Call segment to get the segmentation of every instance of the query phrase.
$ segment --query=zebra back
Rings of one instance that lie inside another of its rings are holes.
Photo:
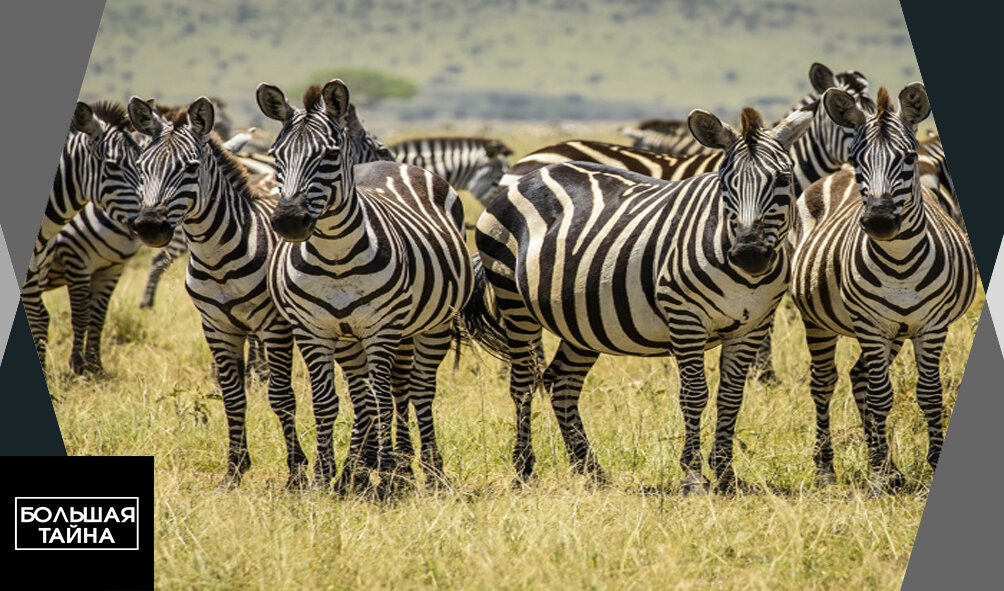
[[[393,144],[390,148],[396,161],[424,168],[444,178],[457,190],[465,189],[471,192],[480,203],[487,204],[499,186],[499,182],[508,167],[508,157],[514,152],[503,143],[494,139],[471,137],[429,137],[407,140]]]

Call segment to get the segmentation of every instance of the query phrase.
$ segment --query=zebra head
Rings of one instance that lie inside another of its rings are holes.
[[[921,199],[917,160],[918,141],[916,135],[917,125],[931,114],[931,107],[923,83],[915,82],[905,87],[899,94],[899,109],[895,106],[885,87],[879,89],[876,112],[869,114],[864,113],[845,92],[835,89],[828,90],[823,97],[823,104],[828,114],[838,125],[853,130],[854,136],[850,149],[850,161],[855,169],[857,184],[864,205],[859,221],[865,232],[874,240],[890,240],[899,235],[903,222],[920,210]]]
[[[825,65],[815,62],[810,68],[809,77],[813,90],[801,103],[802,107],[808,106],[814,109],[816,114],[804,140],[806,150],[811,152],[813,159],[820,160],[819,164],[830,170],[836,170],[849,161],[850,146],[854,135],[852,131],[835,124],[823,109],[818,108],[820,98],[830,87],[842,90],[852,97],[857,107],[865,112],[875,112],[875,102],[869,95],[869,84],[867,78],[855,69],[835,74]],[[802,186],[806,186],[816,179],[816,175],[811,175]]]
[[[169,121],[156,112],[153,103],[133,96],[129,103],[129,115],[136,129],[152,139],[139,158],[141,207],[138,216],[133,220],[132,229],[145,244],[154,247],[164,247],[170,242],[175,227],[195,208],[200,189],[200,172],[204,169],[203,161],[206,157],[215,118],[215,107],[206,97],[200,97],[185,110],[180,111]]]
[[[84,169],[91,172],[81,179],[85,192],[95,204],[117,222],[126,224],[139,210],[137,158],[141,150],[132,136],[126,110],[120,103],[100,102],[89,105],[83,102],[77,102],[70,125],[82,141],[86,153]]]
[[[795,197],[792,184],[792,161],[787,150],[807,129],[813,117],[812,111],[800,110],[792,113],[772,129],[765,128],[761,114],[751,107],[745,107],[741,115],[741,130],[734,129],[706,111],[696,110],[689,115],[688,123],[693,136],[705,146],[725,150],[725,155],[717,173],[718,177],[726,230],[731,246],[727,254],[732,263],[751,276],[763,275],[773,267],[791,224],[791,215]]]
[[[304,241],[312,234],[318,218],[335,203],[343,203],[354,189],[352,170],[354,155],[347,144],[346,117],[349,106],[349,92],[343,81],[334,78],[322,87],[312,85],[303,96],[304,108],[299,110],[289,102],[279,88],[265,83],[259,84],[256,93],[257,102],[264,115],[283,123],[282,128],[269,152],[275,158],[276,178],[280,193],[280,200],[271,217],[272,228],[283,238],[290,241]]]

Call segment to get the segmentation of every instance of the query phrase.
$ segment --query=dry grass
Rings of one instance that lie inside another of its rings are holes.
[[[224,414],[197,315],[182,287],[183,264],[167,272],[155,311],[137,309],[150,257],[146,252],[131,264],[112,303],[104,355],[108,378],[79,380],[67,371],[69,322],[65,293],[46,296],[53,315],[52,350],[47,371],[68,453],[102,455],[153,455],[156,459],[156,581],[161,588],[283,589],[288,588],[596,588],[899,588],[933,475],[924,460],[927,444],[923,420],[913,397],[914,367],[909,344],[892,369],[897,396],[891,423],[894,458],[913,483],[908,493],[870,500],[863,493],[866,464],[863,440],[846,378],[839,383],[832,410],[839,484],[823,492],[812,490],[813,411],[806,385],[808,358],[797,313],[785,302],[775,333],[778,386],[749,385],[737,433],[736,464],[739,475],[769,492],[733,497],[684,498],[677,493],[683,427],[677,400],[678,380],[672,360],[602,358],[584,387],[583,414],[600,460],[612,478],[611,485],[597,489],[570,473],[556,423],[546,401],[536,399],[533,429],[540,481],[529,490],[510,490],[513,408],[493,360],[466,352],[456,372],[449,357],[442,368],[435,415],[447,471],[457,490],[440,493],[420,491],[392,505],[285,492],[283,440],[260,383],[251,386],[248,429],[253,466],[240,490],[224,494],[213,492],[226,462]],[[967,316],[952,327],[942,366],[949,405],[953,404],[983,301],[981,296]],[[303,441],[311,451],[314,437],[304,365],[298,358],[295,373]],[[350,410],[339,416],[336,434],[341,458],[347,441]],[[844,341],[839,352],[840,369],[847,373],[857,346]],[[708,355],[712,387],[718,382],[717,351]],[[714,410],[705,413],[705,451],[709,444]],[[503,138],[521,148],[542,138]],[[664,487],[667,494],[645,495],[642,488]]]

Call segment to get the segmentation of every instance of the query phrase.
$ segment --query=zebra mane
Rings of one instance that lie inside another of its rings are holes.
[[[883,86],[879,89],[876,100],[877,108],[875,115],[878,126],[882,134],[887,134],[890,127],[890,122],[897,116],[896,108],[886,87]]]
[[[759,133],[764,127],[764,122],[761,113],[754,108],[750,107],[744,107],[741,113],[741,134],[747,145],[751,148],[757,141]]]
[[[103,100],[91,104],[90,106],[95,116],[104,122],[108,125],[127,132],[132,131],[132,127],[128,117],[128,113],[126,107],[121,102]]]
[[[267,198],[264,192],[260,191],[252,181],[250,172],[230,151],[223,147],[221,139],[216,132],[211,132],[208,144],[222,174],[233,187],[238,194],[252,201],[263,200]]]
[[[315,84],[307,88],[303,95],[302,100],[305,109],[309,111],[323,108],[322,91],[321,85]]]

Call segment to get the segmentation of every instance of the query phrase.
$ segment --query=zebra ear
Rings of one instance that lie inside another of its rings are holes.
[[[809,128],[814,117],[814,112],[810,110],[797,110],[790,114],[777,125],[773,129],[771,134],[782,146],[786,150],[790,148]]]
[[[817,62],[810,67],[809,78],[811,84],[815,91],[821,94],[830,88],[836,86],[835,76],[831,70],[826,66]]]
[[[703,145],[710,148],[725,149],[732,145],[739,137],[736,131],[719,120],[715,115],[700,109],[694,109],[688,117],[688,124],[691,134]]]
[[[931,113],[931,107],[924,83],[914,82],[905,87],[899,94],[900,110],[900,116],[905,122],[915,128],[919,123],[927,118]]]
[[[100,133],[100,127],[94,118],[93,111],[90,106],[83,102],[77,101],[71,123],[72,128],[80,133],[84,133],[95,139]]]
[[[206,136],[212,131],[215,121],[215,107],[207,97],[203,96],[195,100],[188,108],[188,118],[190,126],[197,135],[202,136]]]
[[[328,82],[322,89],[322,96],[324,100],[325,108],[329,114],[337,119],[343,119],[347,113],[350,105],[348,88],[342,80],[336,78]]]
[[[857,106],[853,98],[847,92],[835,88],[831,88],[824,93],[821,99],[824,108],[831,119],[839,126],[852,129],[857,127],[860,123],[864,121],[864,114]]]
[[[130,121],[136,130],[148,136],[155,136],[163,129],[163,120],[155,113],[152,99],[149,101],[145,101],[136,96],[132,96],[128,104],[128,112]]]
[[[273,85],[265,83],[261,83],[257,86],[256,93],[256,98],[259,108],[266,117],[282,122],[287,120],[294,114],[294,107],[289,103],[284,94],[279,88]]]

